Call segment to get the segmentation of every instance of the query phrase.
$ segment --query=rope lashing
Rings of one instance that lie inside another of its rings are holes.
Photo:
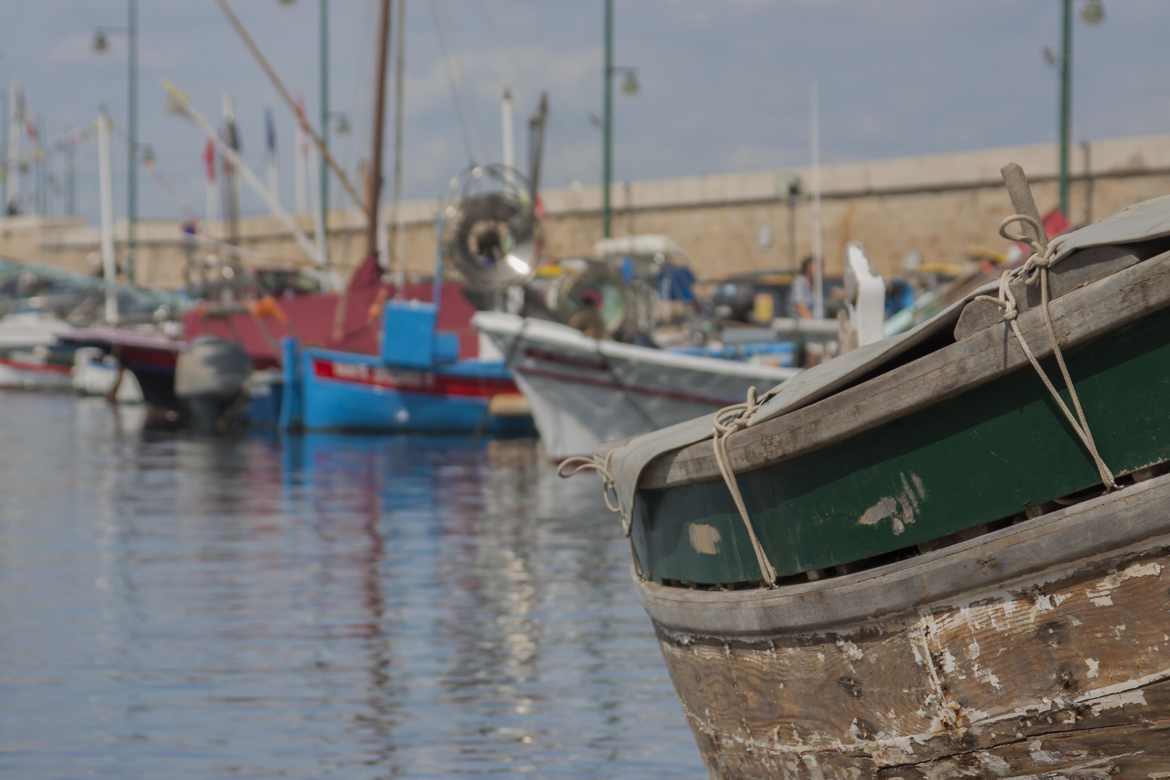
[[[1113,473],[1100,455],[1073,381],[1067,367],[1053,323],[1049,306],[1049,269],[1056,261],[1055,250],[1056,244],[1049,244],[1042,238],[1038,240],[1028,235],[1011,233],[1008,229],[1013,223],[1022,222],[1034,227],[1037,236],[1045,236],[1045,230],[1035,218],[1022,214],[1014,214],[1004,219],[999,226],[999,235],[1010,241],[1026,243],[1034,251],[1027,261],[1017,268],[1004,271],[999,280],[997,296],[979,295],[975,299],[993,302],[1003,310],[1003,321],[1008,323],[1022,350],[1056,404],[1090,456],[1106,489],[1112,490],[1118,487]],[[1075,413],[1071,411],[1027,343],[1018,322],[1019,308],[1010,284],[1019,279],[1029,285],[1038,274],[1043,315],[1055,358]]]
[[[604,502],[608,510],[619,515],[624,533],[628,538],[631,532],[631,518],[622,505],[611,469],[613,452],[611,449],[604,457],[597,455],[568,457],[557,465],[557,475],[562,478],[569,478],[581,472],[591,470],[597,472],[602,482]]]
[[[714,414],[714,428],[712,440],[716,462],[724,481],[736,507],[753,548],[761,575],[769,587],[775,586],[777,574],[766,553],[756,533],[742,496],[735,473],[731,466],[726,443],[730,435],[749,426],[751,416],[762,402],[757,397],[756,387],[752,386],[748,390],[745,402],[727,406]]]

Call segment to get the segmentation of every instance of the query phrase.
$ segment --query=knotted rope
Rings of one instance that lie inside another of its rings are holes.
[[[715,413],[713,422],[714,428],[712,440],[716,462],[729,492],[737,509],[753,549],[761,575],[770,588],[776,585],[777,574],[766,553],[756,533],[742,496],[735,473],[731,466],[726,442],[730,435],[749,426],[751,422],[751,417],[762,401],[757,398],[756,388],[752,386],[748,390],[745,402],[727,406]],[[766,400],[770,397],[767,393],[762,400]]]
[[[1012,234],[1007,228],[1018,221],[1034,227],[1036,236],[1044,237],[1044,229],[1035,218],[1024,214],[1014,214],[1003,220],[999,227],[999,235],[1010,241],[1026,243],[1034,251],[1023,265],[1006,271],[1000,276],[997,296],[979,295],[974,299],[995,302],[1003,311],[1003,321],[1007,322],[1026,357],[1092,459],[1098,471],[1101,481],[1109,491],[1118,487],[1114,475],[1099,453],[1073,381],[1068,370],[1054,326],[1049,307],[1049,269],[1057,260],[1054,244],[1023,234]],[[1053,352],[1075,413],[1071,411],[1027,343],[1018,322],[1019,308],[1010,284],[1018,279],[1029,285],[1038,274],[1043,315]]]
[[[624,533],[628,538],[631,532],[631,518],[622,505],[617,489],[615,479],[611,471],[613,451],[612,449],[603,456],[598,455],[569,457],[559,463],[557,469],[557,475],[562,478],[569,478],[581,472],[591,470],[597,472],[602,482],[604,502],[608,510],[619,515]]]

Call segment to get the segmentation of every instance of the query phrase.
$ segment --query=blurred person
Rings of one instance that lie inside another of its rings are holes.
[[[805,257],[801,262],[799,275],[794,279],[791,285],[788,306],[788,316],[799,319],[812,319],[814,315],[815,300],[813,292],[814,259],[811,255]]]
[[[587,290],[580,295],[581,306],[570,318],[568,322],[569,326],[579,331],[587,337],[599,340],[605,338],[605,325],[600,313],[601,296],[594,290]]]

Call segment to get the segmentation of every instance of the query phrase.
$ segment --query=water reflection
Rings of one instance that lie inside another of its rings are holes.
[[[628,575],[628,552],[615,523],[601,514],[593,484],[557,481],[532,443],[440,438],[256,437],[226,441],[147,431],[137,410],[71,400],[5,395],[0,437],[28,445],[0,450],[0,622],[0,656],[7,664],[0,676],[0,773],[23,777],[94,776],[243,776],[450,777],[495,773],[559,777],[702,774],[697,757]]]

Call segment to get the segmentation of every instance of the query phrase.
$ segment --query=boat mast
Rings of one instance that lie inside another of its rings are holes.
[[[381,185],[382,147],[384,133],[385,75],[388,56],[388,41],[390,29],[390,0],[380,0],[377,46],[371,163],[368,171],[366,205],[366,239],[363,263],[372,258],[380,265],[378,258],[378,202]],[[334,313],[333,340],[338,342],[344,334],[347,315],[349,287],[342,292]]]
[[[404,293],[406,275],[404,262],[400,252],[400,235],[398,221],[398,206],[401,198],[403,166],[402,150],[403,142],[404,112],[405,16],[406,0],[400,0],[397,4],[397,24],[395,44],[395,115],[393,187],[389,221],[390,229],[387,245],[388,249],[386,265],[395,269],[395,283],[396,297],[401,297]]]
[[[385,82],[388,53],[388,42],[390,27],[390,0],[381,0],[380,4],[375,79],[376,86],[374,107],[371,162],[367,184],[366,202],[368,211],[366,230],[366,257],[378,257],[378,210],[382,179],[383,142],[384,138]]]

